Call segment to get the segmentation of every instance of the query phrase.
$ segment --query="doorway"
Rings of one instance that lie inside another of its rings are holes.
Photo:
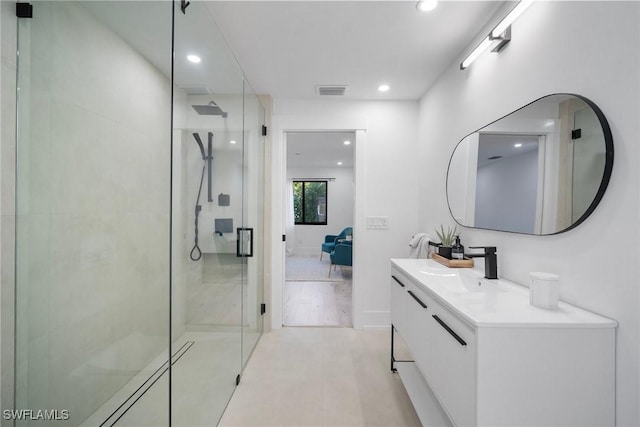
[[[285,132],[286,164],[284,222],[286,226],[285,275],[283,294],[283,326],[321,326],[352,327],[352,275],[355,178],[354,171],[354,159],[355,131],[341,132]]]

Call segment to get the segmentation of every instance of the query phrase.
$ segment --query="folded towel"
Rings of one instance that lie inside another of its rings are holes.
[[[409,258],[427,258],[429,250],[429,244],[430,238],[428,234],[424,233],[419,233],[414,235],[409,244],[410,248]]]

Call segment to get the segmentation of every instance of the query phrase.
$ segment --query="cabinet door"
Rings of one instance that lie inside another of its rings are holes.
[[[432,301],[420,290],[415,286],[411,286],[407,292],[407,312],[408,344],[411,350],[416,364],[424,376],[429,380],[430,355],[433,338],[432,323],[430,320],[430,308]]]
[[[396,270],[392,269],[392,273],[390,281],[391,303],[391,321],[396,330],[405,340],[408,338],[406,334],[407,314],[407,292],[406,292],[408,281],[400,274]]]
[[[430,376],[429,380],[435,393],[455,424],[461,426],[476,425],[476,409],[475,405],[476,391],[476,337],[474,331],[468,326],[448,311],[438,304],[433,304],[429,321],[434,328],[430,366]]]

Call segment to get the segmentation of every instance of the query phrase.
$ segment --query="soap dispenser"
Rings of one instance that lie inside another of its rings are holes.
[[[452,259],[457,260],[463,260],[464,258],[464,246],[461,244],[459,235],[456,237],[454,245],[452,247]]]

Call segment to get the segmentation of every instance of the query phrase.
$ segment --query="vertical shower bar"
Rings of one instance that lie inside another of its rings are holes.
[[[208,202],[213,202],[212,191],[212,166],[213,154],[212,147],[213,133],[209,131],[208,136],[208,149],[207,158],[208,180]]]

